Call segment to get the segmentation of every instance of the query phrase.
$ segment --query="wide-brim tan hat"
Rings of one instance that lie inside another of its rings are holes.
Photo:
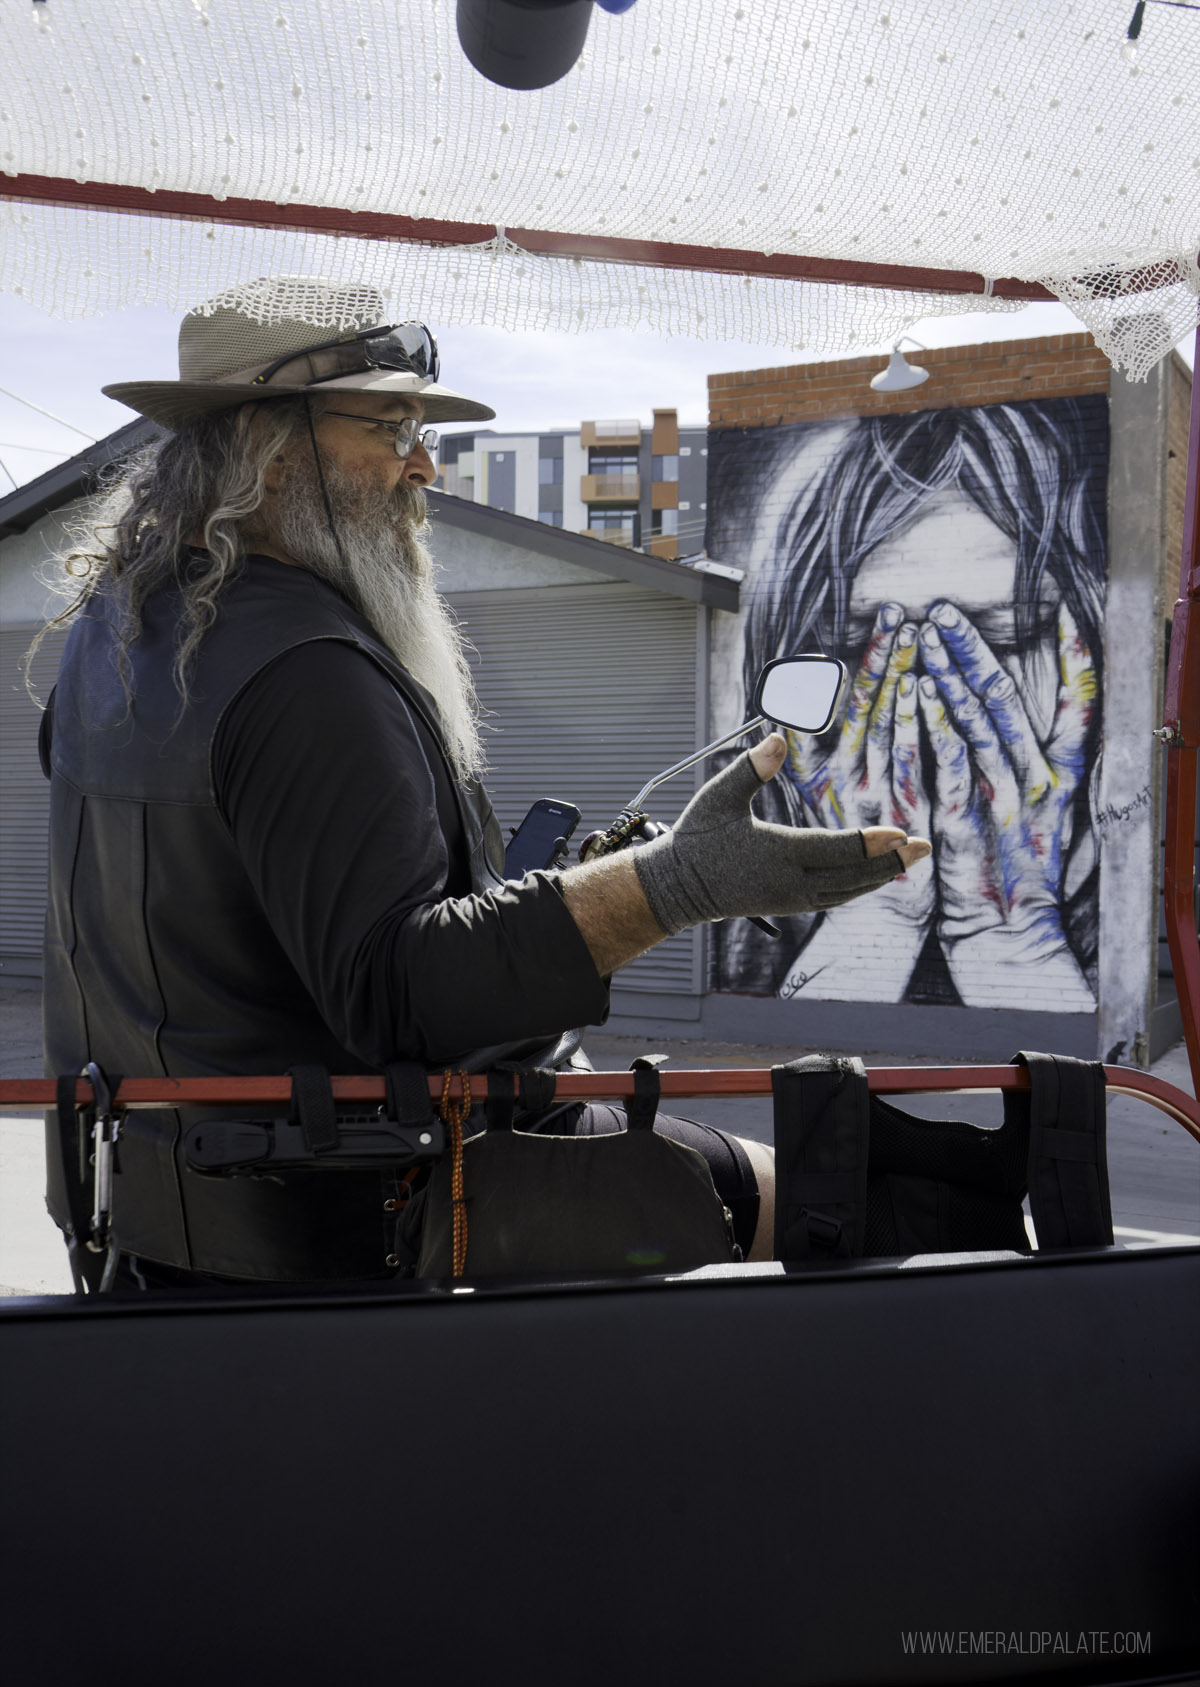
[[[280,360],[337,338],[389,324],[382,295],[372,285],[344,286],[311,277],[279,276],[244,284],[194,309],[182,321],[179,338],[179,380],[122,382],[103,387],[103,393],[167,428],[175,429],[193,418],[246,403],[308,393],[315,396],[335,391],[369,392],[378,395],[411,394],[423,400],[425,422],[486,421],[495,417],[494,409],[413,372],[374,368],[315,381],[303,363],[284,370],[267,385],[254,385],[254,378]]]

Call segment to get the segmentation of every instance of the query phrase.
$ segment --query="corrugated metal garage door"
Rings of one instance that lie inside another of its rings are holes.
[[[49,789],[39,766],[37,742],[41,714],[26,692],[21,661],[37,630],[33,627],[0,630],[0,967],[4,974],[17,976],[40,968],[46,895]],[[53,686],[66,633],[61,632],[48,635],[34,659],[32,676],[36,692],[44,701]]]
[[[648,778],[698,748],[699,634],[702,610],[695,604],[617,581],[612,584],[454,593],[449,597],[479,655],[475,665],[478,691],[496,730],[486,733],[490,770],[484,779],[507,837],[533,801],[544,796],[572,801],[583,811],[575,842],[592,830],[605,829]],[[698,997],[702,987],[700,932],[687,932],[664,942],[619,974],[621,989]],[[696,773],[690,772],[656,791],[649,805],[655,818],[673,822],[696,787]]]

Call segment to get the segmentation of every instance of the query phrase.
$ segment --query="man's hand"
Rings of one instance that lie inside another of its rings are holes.
[[[895,851],[905,868],[926,859],[931,853],[931,844],[923,837],[911,837],[903,830],[895,826],[869,825],[862,828],[860,833],[867,858],[875,859]],[[787,758],[788,752],[786,741],[779,733],[772,733],[747,753],[761,783],[766,783],[778,773]]]
[[[861,831],[835,831],[766,824],[753,817],[749,806],[762,781],[781,767],[787,748],[780,735],[772,734],[756,759],[744,753],[700,789],[670,832],[634,853],[635,864],[650,907],[665,932],[674,933],[696,924],[737,916],[787,915],[823,911],[874,889],[903,871],[907,863],[899,848],[921,851],[922,845],[910,845],[904,833],[892,828],[894,846],[872,857]]]

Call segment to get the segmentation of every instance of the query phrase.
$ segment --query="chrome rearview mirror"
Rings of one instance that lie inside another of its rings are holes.
[[[759,675],[753,701],[753,714],[779,726],[808,733],[824,732],[833,720],[847,674],[845,666],[839,659],[819,654],[806,654],[777,659],[767,664]]]
[[[788,729],[812,733],[824,732],[833,721],[847,676],[846,666],[837,658],[814,653],[775,659],[761,671],[754,691],[752,715],[744,724],[654,777],[622,812],[623,819],[637,815],[649,794],[661,784],[760,727],[774,724]]]

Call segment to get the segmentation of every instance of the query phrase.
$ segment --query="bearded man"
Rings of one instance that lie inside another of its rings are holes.
[[[606,1015],[608,975],[666,935],[702,920],[826,906],[879,885],[929,850],[900,832],[792,833],[750,819],[749,795],[782,764],[784,741],[775,734],[704,788],[671,834],[631,854],[506,885],[500,831],[482,788],[477,709],[460,637],[433,585],[422,490],[436,478],[427,422],[491,419],[493,410],[440,385],[435,340],[422,325],[385,323],[380,295],[297,277],[260,282],[254,314],[219,300],[187,316],[180,332],[180,380],[117,384],[104,390],[172,431],[127,469],[70,568],[87,574],[42,740],[52,786],[50,895],[45,974],[47,1071],[62,1074],[94,1059],[109,1073],[182,1077],[280,1072],[303,1062],[356,1073],[405,1059],[440,1065],[497,1045],[527,1051]],[[387,1180],[374,1173],[209,1180],[190,1172],[181,1153],[186,1112],[130,1112],[122,1126],[118,1218],[125,1283],[190,1284],[215,1279],[307,1281],[385,1277],[401,1270]],[[769,1256],[773,1170],[768,1151],[687,1121],[659,1120],[659,1128],[703,1152],[749,1257]],[[583,1134],[621,1126],[615,1108],[577,1108],[569,1127]],[[67,1197],[52,1168],[48,1204],[66,1229]],[[341,324],[339,339],[313,330],[317,320]]]

